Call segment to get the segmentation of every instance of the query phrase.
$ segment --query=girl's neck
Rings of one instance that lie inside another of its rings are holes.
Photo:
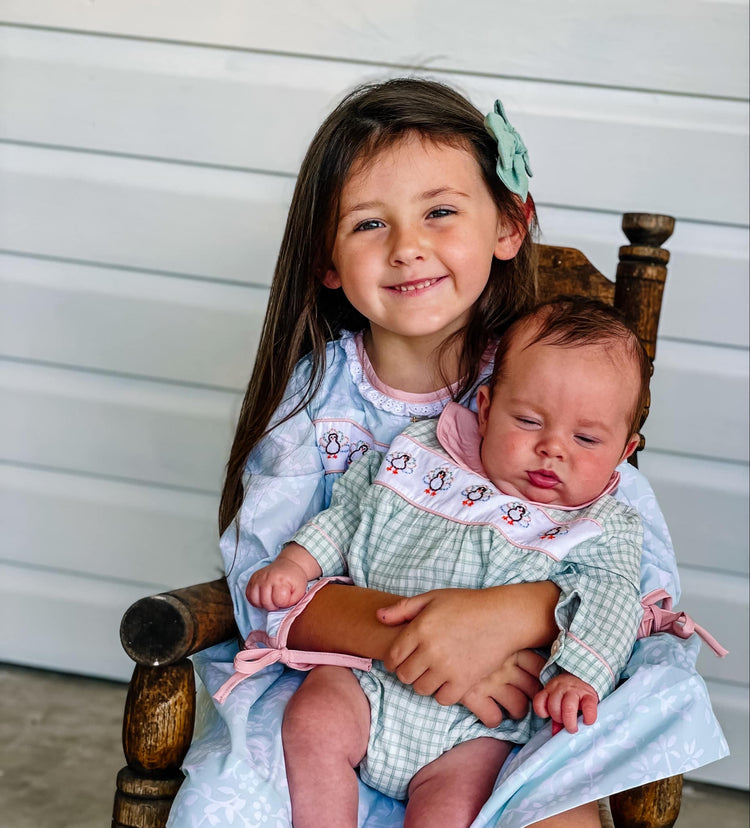
[[[459,381],[459,342],[440,353],[442,338],[394,336],[383,330],[373,331],[369,329],[364,332],[363,339],[365,350],[375,373],[381,382],[395,389],[414,394],[428,393],[440,390]]]

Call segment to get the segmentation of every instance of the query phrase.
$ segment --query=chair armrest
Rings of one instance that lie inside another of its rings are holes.
[[[123,648],[132,660],[143,666],[161,666],[170,665],[198,651],[234,637],[238,634],[234,619],[233,606],[225,578],[163,593],[138,600],[125,613],[120,624],[120,636]]]

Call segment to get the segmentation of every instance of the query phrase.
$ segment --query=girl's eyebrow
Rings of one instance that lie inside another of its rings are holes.
[[[426,191],[419,197],[424,200],[430,199],[444,195],[456,195],[464,197],[470,197],[467,193],[449,186],[444,186]]]
[[[437,197],[445,195],[451,195],[465,197],[469,198],[469,195],[461,190],[456,189],[448,186],[442,186],[425,191],[415,197],[414,201],[430,200]],[[362,211],[367,211],[384,207],[386,202],[376,200],[357,203],[351,206],[344,205],[341,210],[341,216]]]

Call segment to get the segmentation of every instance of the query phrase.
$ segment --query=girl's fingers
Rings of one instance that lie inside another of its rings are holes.
[[[540,655],[536,652],[532,650],[527,649],[519,651],[516,655],[516,665],[531,676],[539,686],[538,678],[546,662],[545,658]]]
[[[542,691],[536,694],[533,699],[533,708],[535,713],[542,718],[547,718],[551,716],[548,703],[548,694],[544,689]]]
[[[418,651],[414,651],[409,657],[396,666],[395,673],[399,680],[405,684],[415,686],[415,683],[429,670],[429,666],[423,662]],[[419,693],[422,695],[430,695],[430,693]],[[434,689],[436,690],[441,684],[437,684]],[[426,686],[427,682],[423,682],[422,686]]]
[[[507,685],[520,691],[527,706],[529,700],[534,698],[541,688],[541,683],[538,678],[538,673],[528,671],[519,666],[507,677]],[[524,712],[513,718],[519,718],[526,712]]]
[[[392,605],[388,607],[378,610],[377,615],[378,619],[384,624],[390,626],[396,626],[413,620],[430,601],[426,593],[407,598],[404,598]]]
[[[418,640],[411,630],[407,627],[399,633],[389,650],[386,657],[383,662],[386,669],[390,672],[396,673],[409,659],[413,657],[418,647]],[[407,667],[407,673],[411,679],[416,679],[426,669],[426,665],[419,666],[413,663],[410,669]],[[411,683],[404,679],[399,676],[406,683]]]
[[[459,697],[452,692],[449,684],[443,683],[441,679],[431,670],[427,670],[411,683],[412,687],[417,694],[424,696],[433,696],[445,688],[445,692],[450,694],[449,698],[456,698],[450,704],[457,702]]]
[[[464,696],[461,700],[462,704],[481,720],[484,725],[491,728],[496,727],[503,721],[503,711],[499,704],[491,697],[481,693],[475,688],[471,688]]]

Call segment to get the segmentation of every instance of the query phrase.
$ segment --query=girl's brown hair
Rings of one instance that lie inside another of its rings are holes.
[[[494,260],[484,292],[479,296],[465,329],[454,335],[463,339],[459,367],[462,380],[454,398],[460,399],[476,384],[483,354],[490,340],[499,336],[510,321],[531,304],[535,296],[535,267],[530,227],[536,228],[531,195],[526,206],[496,176],[497,144],[484,128],[484,116],[459,93],[439,82],[418,78],[400,78],[359,87],[344,98],[318,129],[300,168],[278,258],[254,367],[241,409],[228,463],[219,512],[219,527],[222,534],[237,514],[244,496],[243,475],[249,454],[267,431],[273,414],[279,406],[296,363],[306,354],[311,354],[311,375],[297,406],[285,419],[300,411],[312,399],[320,385],[324,371],[326,343],[338,337],[343,330],[358,331],[367,328],[368,322],[348,301],[341,290],[326,289],[321,282],[331,263],[342,189],[354,163],[374,158],[378,152],[411,135],[468,150],[475,158],[499,210],[505,219],[524,233],[524,240],[514,260]]]

